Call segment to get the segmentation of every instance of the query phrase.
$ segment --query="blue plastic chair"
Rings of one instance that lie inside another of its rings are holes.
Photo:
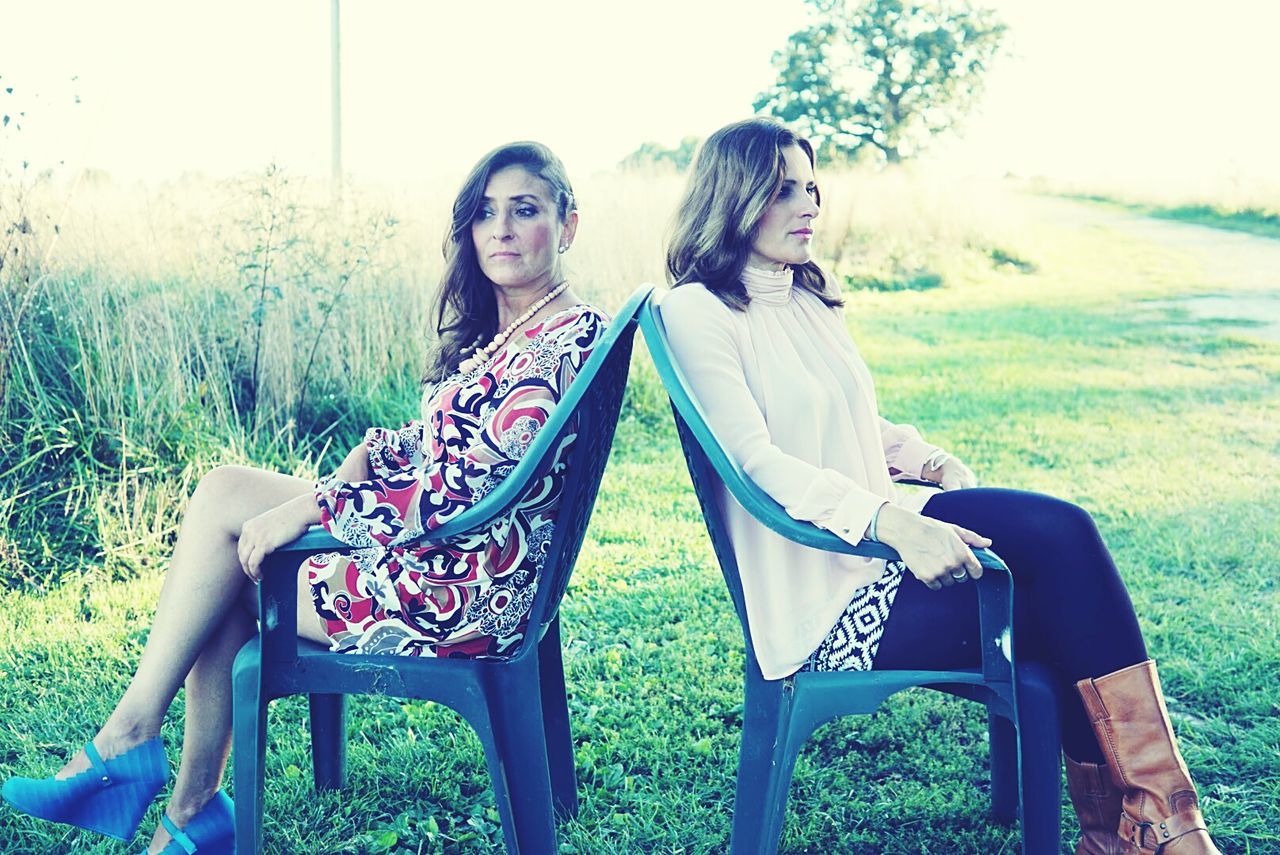
[[[267,704],[273,699],[296,694],[309,694],[315,788],[340,790],[345,784],[345,695],[379,694],[436,701],[455,709],[476,730],[484,748],[507,848],[511,853],[550,853],[556,851],[554,811],[569,817],[577,811],[576,779],[565,689],[557,612],[582,542],[614,434],[628,372],[637,315],[652,288],[638,289],[620,310],[519,464],[488,496],[446,524],[429,532],[424,540],[443,542],[486,528],[550,470],[557,447],[576,421],[577,438],[565,457],[567,474],[554,536],[531,609],[526,637],[513,657],[501,660],[441,659],[331,653],[325,647],[299,639],[296,633],[296,579],[299,565],[309,554],[350,549],[318,526],[269,557],[260,589],[260,636],[250,640],[237,655],[233,671],[235,797],[238,852],[261,852]]]
[[[670,400],[686,460],[721,570],[732,595],[745,640],[745,691],[743,727],[731,845],[732,853],[773,853],[778,847],[795,760],[805,740],[823,723],[844,715],[872,713],[892,694],[910,687],[926,687],[984,703],[987,707],[992,771],[992,811],[997,820],[1008,822],[1021,813],[1024,853],[1038,855],[1060,851],[1060,732],[1054,692],[1046,670],[1032,663],[1014,665],[1012,647],[1012,580],[1004,563],[991,550],[974,550],[985,571],[978,585],[982,645],[980,669],[948,671],[801,672],[779,680],[765,680],[755,658],[739,572],[720,506],[719,487],[723,483],[737,502],[763,524],[790,540],[818,549],[895,560],[900,556],[886,545],[865,540],[855,546],[811,524],[798,521],[745,475],[711,430],[694,393],[672,355],[657,300],[650,300],[639,316],[645,341]]]

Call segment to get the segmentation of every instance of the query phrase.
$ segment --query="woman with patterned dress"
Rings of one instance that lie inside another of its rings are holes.
[[[482,366],[456,373],[425,390],[422,419],[397,430],[371,428],[364,439],[373,479],[352,484],[336,475],[319,483],[316,493],[323,523],[334,536],[361,549],[314,556],[306,565],[314,606],[336,651],[462,657],[501,657],[511,654],[520,641],[552,534],[564,478],[562,467],[556,467],[517,503],[511,514],[481,533],[444,545],[405,545],[480,500],[524,454],[565,388],[581,368],[603,328],[603,317],[589,306],[575,305],[547,317],[519,335],[528,340],[523,348],[505,347]]]
[[[839,290],[812,260],[810,245],[820,208],[811,145],[775,122],[755,118],[717,130],[698,153],[666,256],[673,289],[662,298],[661,310],[672,348],[714,431],[747,474],[793,516],[829,530],[853,544],[867,537],[895,548],[901,563],[819,551],[786,540],[766,528],[722,491],[724,514],[740,572],[755,655],[765,679],[779,679],[800,670],[944,669],[979,665],[976,593],[966,581],[983,573],[970,547],[992,547],[1007,561],[1015,578],[1015,636],[1020,655],[1044,663],[1057,681],[1069,786],[1083,832],[1076,853],[1163,852],[1172,855],[1218,852],[1205,828],[1194,787],[1174,739],[1157,676],[1123,583],[1089,514],[1072,504],[1036,493],[976,487],[973,474],[959,459],[924,441],[915,429],[880,417],[872,378],[846,328]],[[899,495],[891,482],[905,478],[934,481],[943,489],[930,495]]]
[[[557,469],[527,490],[513,510],[484,531],[430,547],[412,541],[476,503],[514,468],[592,351],[607,319],[574,295],[562,273],[560,257],[573,243],[578,219],[573,193],[561,162],[540,143],[514,143],[492,151],[472,170],[455,200],[436,312],[437,344],[426,375],[421,418],[398,429],[372,428],[333,474],[316,484],[275,472],[236,466],[220,466],[201,479],[186,511],[143,655],[128,689],[94,738],[50,779],[10,778],[2,788],[5,800],[27,814],[129,840],[169,773],[160,733],[167,708],[185,682],[185,726],[182,755],[174,788],[148,852],[213,854],[234,852],[233,807],[220,787],[231,745],[231,666],[238,650],[256,631],[256,589],[265,556],[318,523],[355,549],[311,558],[298,573],[298,634],[344,652],[466,657],[506,657],[519,645],[554,526],[564,477]]]

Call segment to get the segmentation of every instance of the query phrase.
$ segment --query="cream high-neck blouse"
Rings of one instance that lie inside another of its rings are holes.
[[[892,424],[879,416],[872,378],[845,325],[841,309],[829,307],[807,290],[793,286],[791,269],[775,272],[748,267],[742,276],[750,301],[744,312],[729,308],[700,283],[684,284],[663,295],[660,309],[674,354],[701,403],[711,427],[753,481],[780,503],[792,517],[819,525],[854,543],[861,539],[875,511],[888,500],[919,512],[928,496],[895,493],[892,478],[919,478],[924,463],[938,448],[924,442],[913,426]],[[858,589],[877,581],[884,572],[884,561],[820,551],[788,541],[754,520],[725,490],[721,498],[741,577],[756,656],[766,679],[778,679],[799,669],[833,626]]]

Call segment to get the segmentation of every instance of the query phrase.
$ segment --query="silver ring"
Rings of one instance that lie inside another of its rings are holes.
[[[967,570],[962,570],[958,572],[953,572],[950,574],[953,579],[957,580],[964,579],[968,574]]]

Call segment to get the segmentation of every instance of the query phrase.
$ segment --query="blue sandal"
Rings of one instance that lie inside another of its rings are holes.
[[[235,827],[233,802],[223,790],[218,790],[210,801],[181,830],[166,813],[161,819],[162,824],[173,840],[161,851],[160,855],[229,855],[235,855]]]
[[[50,778],[38,779],[15,777],[6,781],[0,793],[7,802],[20,811],[41,819],[72,825],[126,842],[133,837],[147,809],[167,779],[168,763],[160,737],[156,737],[104,762],[91,741],[84,749],[91,765],[90,769],[65,779]]]

